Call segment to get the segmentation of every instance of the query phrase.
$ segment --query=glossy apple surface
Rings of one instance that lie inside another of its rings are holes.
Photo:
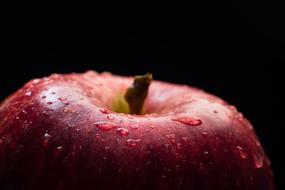
[[[59,190],[91,189],[106,190],[177,190],[218,190],[222,189],[239,190],[273,190],[274,186],[270,164],[250,123],[236,109],[219,98],[192,87],[155,81],[150,85],[149,92],[144,104],[142,115],[131,115],[112,111],[120,102],[120,98],[133,81],[132,77],[124,77],[112,75],[108,73],[99,74],[92,71],[82,74],[53,75],[49,77],[30,81],[25,86],[9,97],[0,106],[0,189]]]

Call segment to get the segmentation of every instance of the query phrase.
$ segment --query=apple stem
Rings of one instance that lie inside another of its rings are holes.
[[[150,84],[151,84],[152,78],[152,74],[148,73],[145,75],[139,76],[135,76],[134,79],[133,85],[127,89],[125,96],[124,96],[129,106],[130,114],[141,114],[143,105],[148,93],[148,89]]]

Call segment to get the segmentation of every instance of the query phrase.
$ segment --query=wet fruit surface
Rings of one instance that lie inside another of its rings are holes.
[[[149,93],[143,108],[144,115],[133,115],[112,112],[112,101],[132,83],[132,79],[105,74],[98,74],[94,72],[88,72],[84,74],[56,75],[42,79],[37,79],[29,82],[24,87],[4,101],[0,106],[0,189],[27,189],[31,190],[40,189],[46,190],[55,189],[66,190],[81,189],[152,190],[184,190],[188,189],[211,190],[227,189],[232,190],[274,190],[270,164],[250,124],[237,110],[220,99],[196,89],[190,87],[154,81],[150,86]]]

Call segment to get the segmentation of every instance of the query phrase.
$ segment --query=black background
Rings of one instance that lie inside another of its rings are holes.
[[[245,116],[251,120],[271,160],[278,189],[285,189],[282,169],[285,161],[283,154],[284,150],[283,143],[284,122],[282,122],[281,96],[281,91],[284,87],[281,78],[283,69],[281,65],[285,63],[284,49],[285,41],[284,19],[281,15],[281,8],[277,6],[270,6],[260,3],[255,3],[244,6],[237,4],[233,4],[223,7],[210,4],[200,4],[195,12],[179,22],[174,21],[166,28],[149,27],[145,30],[122,32],[99,32],[93,33],[93,38],[86,40],[63,40],[57,36],[31,34],[20,37],[11,36],[5,44],[1,63],[0,78],[0,101],[23,85],[29,79],[46,76],[54,72],[59,73],[82,72],[87,70],[108,71],[122,75],[128,75],[143,74],[147,72],[152,72],[155,79],[195,86],[221,97],[238,108]],[[168,21],[163,21],[164,26],[168,25]]]

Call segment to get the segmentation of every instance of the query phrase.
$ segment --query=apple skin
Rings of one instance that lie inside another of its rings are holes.
[[[234,190],[275,190],[269,161],[263,150],[250,122],[241,115],[235,108],[219,98],[192,87],[156,81],[152,82],[143,110],[144,115],[133,115],[111,112],[112,101],[120,94],[124,93],[132,83],[132,78],[117,76],[107,73],[98,74],[92,70],[83,74],[69,74],[61,75],[55,74],[45,78],[30,81],[25,86],[9,97],[0,106],[0,189],[59,190],[93,189],[124,190],[172,190],[176,189],[215,190],[227,189]]]

